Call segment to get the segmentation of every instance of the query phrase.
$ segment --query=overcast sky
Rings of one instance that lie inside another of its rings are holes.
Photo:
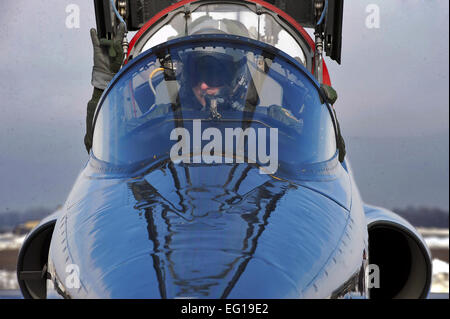
[[[389,208],[411,205],[437,206],[448,210],[448,200],[449,68],[449,2],[445,0],[346,0],[345,7],[342,66],[327,60],[333,83],[340,96],[336,106],[343,130],[349,141],[357,141],[348,146],[358,183],[365,199],[374,204],[385,205]],[[43,2],[24,0],[3,0],[0,15],[0,60],[0,107],[0,212],[42,206],[51,208],[64,202],[77,176],[88,158],[83,145],[86,105],[91,93],[90,79],[92,56],[89,29],[95,26],[93,1],[79,0],[47,0]],[[66,7],[71,4],[78,5],[81,13],[80,28],[68,29],[66,25]],[[376,4],[380,10],[380,28],[366,28],[367,8],[369,4]],[[404,149],[392,144],[383,153],[383,141],[399,141]],[[366,137],[378,142],[377,150],[363,142]],[[430,147],[429,139],[437,142]]]

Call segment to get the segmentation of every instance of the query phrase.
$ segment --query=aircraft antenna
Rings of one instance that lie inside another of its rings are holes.
[[[324,39],[324,20],[327,12],[328,4],[328,0],[316,0],[314,4],[316,18],[317,22],[315,28],[315,47],[314,70],[314,74],[319,83],[322,84],[323,82],[323,61]]]
[[[112,8],[114,11],[118,20],[125,25],[125,30],[124,37],[122,41],[122,45],[124,52],[124,61],[127,54],[129,45],[127,37],[128,30],[126,22],[125,22],[123,17],[126,17],[127,11],[127,5],[126,0],[117,0],[118,8],[116,7],[115,2],[114,0],[110,0]]]

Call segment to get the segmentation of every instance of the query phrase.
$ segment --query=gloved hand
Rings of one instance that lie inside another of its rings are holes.
[[[120,69],[124,59],[124,54],[122,45],[122,41],[125,33],[125,26],[122,22],[118,27],[117,32],[112,40],[100,39],[99,38],[95,29],[91,29],[90,32],[93,46],[94,56],[94,63],[91,82],[94,87],[103,90],[105,90],[111,80]]]

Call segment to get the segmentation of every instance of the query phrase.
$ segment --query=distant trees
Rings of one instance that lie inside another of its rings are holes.
[[[438,228],[449,228],[449,212],[438,208],[416,207],[407,207],[403,209],[397,208],[392,210],[407,220],[413,225],[417,227]],[[12,231],[17,226],[28,221],[40,220],[44,218],[55,211],[56,209],[37,208],[21,212],[17,211],[0,212],[0,232],[5,232]]]
[[[21,212],[19,211],[9,211],[0,213],[0,232],[8,232],[13,230],[17,226],[23,223],[30,221],[38,221],[53,213],[57,209],[50,210],[52,209],[40,208],[33,209]]]
[[[436,228],[449,228],[449,212],[442,210],[438,208],[416,207],[408,207],[403,209],[396,208],[393,211],[401,216],[410,222],[413,226],[417,227]]]

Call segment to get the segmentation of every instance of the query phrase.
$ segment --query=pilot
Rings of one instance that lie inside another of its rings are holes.
[[[260,98],[258,92],[262,90],[263,81],[269,76],[266,71],[253,71],[253,77],[248,65],[247,56],[243,51],[232,48],[224,48],[216,47],[210,51],[193,51],[185,54],[181,61],[177,61],[182,64],[180,73],[177,77],[180,87],[177,100],[174,104],[153,106],[146,119],[156,118],[180,109],[194,111],[199,110],[207,112],[212,119],[222,119],[222,112],[231,111],[245,112],[244,116],[249,121],[255,112],[276,120],[301,133],[303,128],[302,121],[298,119],[287,109],[277,105],[260,106]],[[254,74],[260,72],[259,76]]]
[[[180,77],[181,82],[180,97],[184,100],[193,100],[193,103],[200,105],[202,110],[209,109],[211,112],[215,102],[218,108],[236,109],[242,110],[245,106],[245,101],[249,102],[249,95],[252,91],[251,82],[251,78],[247,66],[247,59],[245,55],[235,50],[230,50],[224,49],[224,52],[218,52],[218,48],[213,52],[202,52],[189,54],[183,61],[185,68]],[[258,101],[252,101],[254,105]]]

